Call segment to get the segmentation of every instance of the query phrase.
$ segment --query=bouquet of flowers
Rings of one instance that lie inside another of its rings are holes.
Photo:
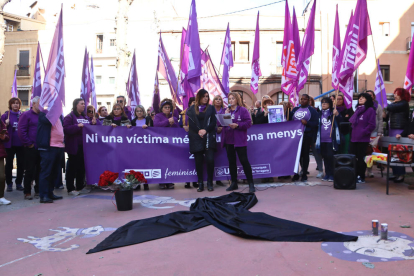
[[[137,172],[133,170],[130,170],[129,173],[125,173],[125,183],[122,184],[123,189],[126,190],[131,189],[135,189],[138,185],[147,183],[147,181],[144,176],[141,172]]]
[[[143,183],[148,183],[142,173],[134,171],[135,170],[130,170],[129,173],[125,173],[125,179],[119,179],[119,174],[110,171],[106,171],[100,175],[100,177],[98,185],[101,189],[106,190],[110,190],[114,191],[119,190],[130,190],[134,189],[139,185]]]

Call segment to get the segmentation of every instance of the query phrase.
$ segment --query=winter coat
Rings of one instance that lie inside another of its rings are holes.
[[[376,125],[376,113],[373,107],[369,107],[363,113],[359,114],[357,109],[356,111],[352,117],[357,116],[356,120],[358,122],[356,126],[352,126],[351,142],[370,142],[371,133],[375,129]],[[361,107],[356,107],[359,108]]]
[[[46,110],[39,112],[38,124],[36,142],[37,146],[39,150],[47,150],[50,148],[50,144],[51,132],[52,125],[48,119],[47,120],[46,114],[49,112]],[[63,126],[63,119],[61,115],[60,119]],[[65,134],[65,138],[66,140],[66,136]]]
[[[189,126],[189,133],[188,131],[189,140],[190,152],[194,153],[203,151],[207,149],[210,150],[216,150],[216,111],[214,107],[210,105],[206,108],[205,112],[199,112],[199,115],[196,114],[195,106],[193,105],[188,108],[186,115],[188,120]],[[207,133],[201,138],[197,132],[202,129],[206,130]],[[204,120],[200,121],[201,117]]]
[[[85,125],[90,123],[87,116],[80,114],[77,117],[72,110],[64,119],[63,122],[63,127],[65,138],[65,151],[69,154],[76,155],[80,146],[83,146],[83,135],[82,137],[83,128],[77,125],[81,123]]]
[[[387,106],[387,112],[388,110],[387,118],[389,118],[390,124],[390,129],[405,129],[406,126],[409,122],[409,105],[407,101],[401,100],[402,101],[391,103],[391,104]]]
[[[126,126],[131,125],[131,124],[130,120],[126,117],[125,116],[121,116],[121,120],[114,120],[114,116],[110,115],[109,115],[103,120],[103,124],[101,125],[107,126],[111,126],[112,124],[116,124],[118,126]]]
[[[264,124],[268,123],[268,116],[269,115],[265,116],[265,113],[263,109],[259,110],[258,111],[255,116],[253,113],[252,117],[254,121],[254,124]]]
[[[9,117],[8,113],[11,111],[9,110],[4,113],[1,117],[1,121],[5,124],[5,120],[9,119],[9,123],[7,126],[7,130],[9,135],[9,139],[6,143],[5,141],[4,144],[5,148],[10,148],[13,146],[11,145],[18,146],[23,146],[23,145],[17,133],[19,125],[20,117],[23,113],[21,111],[15,112],[11,112]],[[17,124],[17,132],[14,127],[13,127],[16,122]]]
[[[242,147],[247,146],[247,129],[251,128],[252,122],[250,112],[245,108],[238,105],[232,116],[232,122],[238,124],[238,126],[235,130],[227,126],[222,129],[221,145],[224,146],[225,142],[226,135],[233,134],[234,136],[234,147]]]
[[[178,118],[174,116],[174,124],[172,125],[171,126],[168,119],[172,117],[171,114],[167,117],[164,113],[159,113],[155,115],[153,123],[154,125],[154,127],[178,127]]]
[[[36,142],[37,132],[39,114],[35,112],[32,109],[28,111],[23,113],[20,118],[18,128],[18,134],[20,139],[23,144],[23,146],[28,147],[32,145],[36,148],[37,148]]]

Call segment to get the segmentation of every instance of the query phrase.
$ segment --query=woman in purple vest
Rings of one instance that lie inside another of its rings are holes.
[[[243,169],[249,184],[249,192],[255,192],[251,166],[248,159],[247,152],[247,129],[251,127],[252,123],[250,113],[243,105],[241,98],[237,92],[231,92],[228,96],[229,104],[225,114],[231,114],[232,122],[229,126],[223,127],[222,134],[222,143],[225,146],[229,163],[229,167],[231,176],[231,186],[225,190],[232,191],[238,189],[237,180],[237,172],[236,153],[237,153],[239,160],[243,167]]]
[[[87,193],[91,191],[85,188],[85,169],[83,147],[82,133],[84,125],[90,124],[94,125],[98,122],[95,117],[91,119],[91,123],[85,113],[85,103],[82,98],[78,98],[73,101],[73,107],[72,112],[65,117],[63,123],[63,127],[65,138],[65,150],[68,154],[69,158],[68,163],[68,168],[66,174],[66,184],[69,195],[78,195],[81,193]],[[76,190],[74,183],[76,177]]]
[[[368,145],[369,144],[372,131],[376,128],[376,112],[373,107],[374,105],[372,97],[366,93],[362,93],[358,95],[358,103],[355,112],[349,120],[352,125],[350,152],[356,156],[357,162],[357,167],[356,171],[357,177],[357,183],[365,183],[365,175],[366,167],[365,158]]]
[[[15,182],[17,190],[21,191],[25,190],[22,185],[24,170],[24,149],[23,144],[18,136],[18,125],[20,117],[23,113],[20,111],[21,105],[21,100],[18,98],[10,98],[8,105],[9,111],[6,111],[1,117],[2,122],[6,125],[9,136],[9,140],[4,143],[6,150],[7,155],[6,159],[5,172],[6,177],[7,191],[9,192],[13,191],[12,173],[14,156],[16,155],[17,167],[17,176]]]

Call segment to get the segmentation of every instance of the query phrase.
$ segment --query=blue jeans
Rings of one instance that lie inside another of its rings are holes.
[[[39,186],[40,198],[48,197],[52,195],[54,190],[54,183],[58,173],[61,166],[61,161],[63,157],[64,152],[64,148],[51,147],[47,150],[40,150],[41,162],[41,169],[39,177]]]

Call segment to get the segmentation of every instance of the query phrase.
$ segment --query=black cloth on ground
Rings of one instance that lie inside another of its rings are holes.
[[[170,236],[175,234],[189,232],[206,226],[211,225],[227,233],[244,238],[249,239],[276,241],[311,242],[317,242],[324,241],[337,242],[356,241],[359,237],[342,234],[327,230],[271,216],[261,212],[250,212],[249,209],[255,205],[258,201],[254,193],[240,193],[235,192],[215,198],[198,198],[191,206],[189,211],[179,211],[164,215],[140,220],[132,221],[119,228],[94,248],[88,251],[87,254],[94,253],[106,250],[140,243]]]

